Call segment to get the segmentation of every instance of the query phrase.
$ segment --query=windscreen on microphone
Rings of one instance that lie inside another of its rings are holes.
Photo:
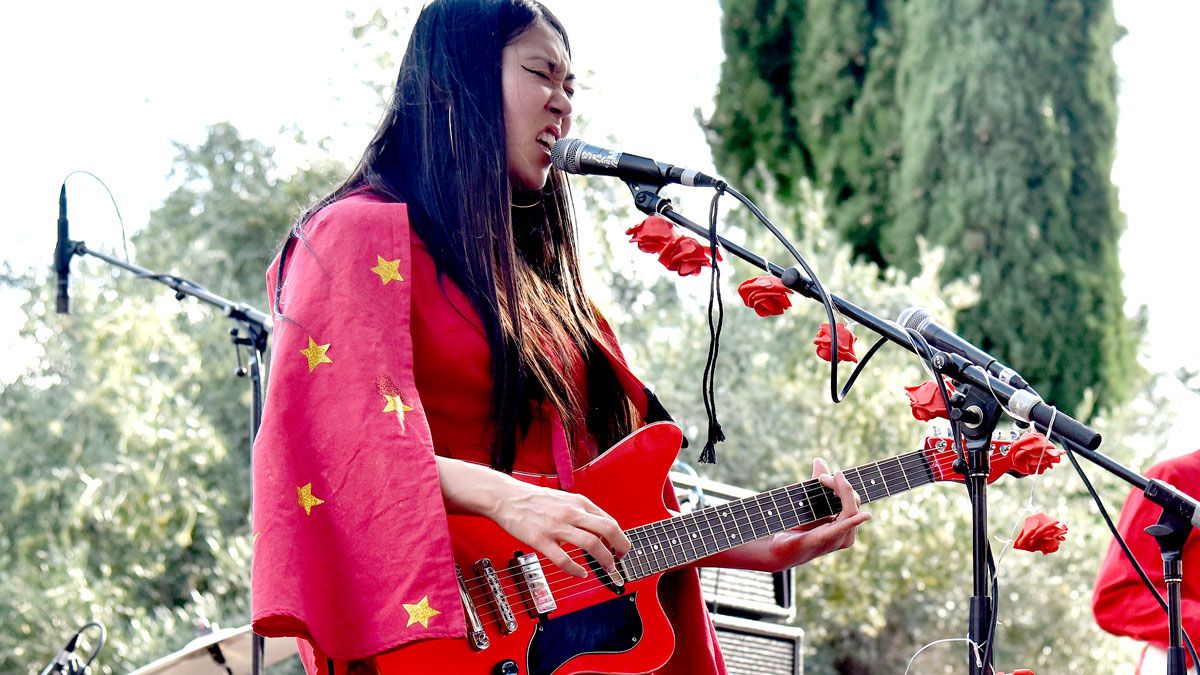
[[[1030,386],[1018,373],[1001,363],[997,359],[947,328],[943,327],[925,310],[919,307],[910,307],[902,312],[896,322],[904,328],[918,333],[934,348],[959,354],[994,377],[1019,389],[1026,389]]]
[[[563,139],[556,142],[551,149],[551,162],[553,166],[565,172],[575,174],[579,173],[579,154],[580,147],[584,144],[582,140],[578,139]]]

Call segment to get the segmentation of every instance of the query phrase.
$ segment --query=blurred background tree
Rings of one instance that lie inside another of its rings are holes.
[[[0,392],[0,461],[11,507],[0,511],[0,560],[6,572],[0,583],[0,672],[37,672],[86,616],[96,618],[111,631],[102,672],[127,672],[177,648],[197,635],[196,622],[208,618],[227,626],[245,623],[249,571],[249,390],[245,379],[233,377],[236,364],[227,320],[193,300],[177,302],[167,287],[133,278],[91,258],[74,261],[72,316],[54,315],[52,280],[43,272],[7,276],[4,283],[30,291],[23,334],[42,346],[36,365]],[[330,188],[341,167],[317,166],[279,177],[269,147],[241,137],[232,126],[212,126],[205,141],[196,147],[181,146],[172,176],[177,186],[130,242],[138,264],[187,277],[226,297],[265,307],[264,266],[299,209]]]
[[[921,240],[946,249],[941,280],[977,278],[981,301],[958,314],[959,333],[1023,372],[1051,402],[1078,414],[1126,402],[1138,384],[1136,349],[1140,329],[1126,318],[1116,246],[1124,224],[1110,177],[1115,149],[1116,71],[1111,49],[1120,35],[1109,0],[1060,5],[1014,0],[996,3],[865,1],[723,0],[723,32],[726,55],[714,114],[708,124],[715,161],[726,176],[761,193],[767,176],[780,199],[795,203],[800,178],[809,179],[830,204],[831,223],[862,259],[914,273],[920,269]]]

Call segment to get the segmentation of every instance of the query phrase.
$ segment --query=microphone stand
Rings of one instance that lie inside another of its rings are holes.
[[[216,308],[239,325],[230,330],[230,336],[238,362],[237,377],[248,377],[252,395],[250,416],[249,453],[251,461],[250,495],[253,500],[253,447],[263,416],[263,390],[261,365],[268,343],[268,337],[272,329],[271,317],[247,304],[234,302],[210,291],[188,280],[172,275],[157,273],[145,268],[88,248],[83,241],[67,240],[63,242],[62,263],[68,266],[73,256],[92,256],[118,268],[131,272],[136,276],[159,282],[173,289],[178,301],[190,296]],[[252,674],[260,675],[263,671],[264,638],[252,632]],[[247,367],[242,366],[241,351],[243,347],[247,349]]]
[[[931,362],[935,371],[944,373],[966,386],[960,387],[963,397],[951,397],[951,423],[965,428],[967,484],[972,500],[974,593],[970,605],[970,674],[986,675],[991,668],[990,655],[982,664],[973,651],[987,635],[992,618],[992,604],[987,585],[986,477],[988,473],[988,446],[1002,405],[1015,417],[1115,476],[1144,491],[1146,498],[1164,508],[1159,524],[1146,529],[1161,545],[1168,593],[1168,618],[1170,630],[1169,665],[1168,675],[1185,675],[1181,608],[1182,548],[1193,526],[1200,526],[1200,503],[1160,480],[1149,480],[1100,453],[1101,435],[1089,426],[1046,404],[1035,394],[989,376],[984,369],[957,354],[938,351],[912,339],[906,329],[881,318],[834,294],[827,295],[839,312],[903,348]],[[779,277],[785,286],[812,300],[823,301],[817,285],[794,267],[784,268],[751,251],[718,235],[716,239],[721,248],[751,265]],[[648,215],[657,214],[707,240],[710,232],[676,211],[669,200],[658,194],[665,184],[626,179],[637,208]],[[995,652],[990,644],[983,649],[987,655]]]

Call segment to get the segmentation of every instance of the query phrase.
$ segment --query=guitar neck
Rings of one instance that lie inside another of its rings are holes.
[[[687,514],[637,527],[625,531],[634,548],[621,560],[622,571],[628,579],[637,579],[685,565],[734,547],[837,514],[841,511],[841,502],[835,492],[825,487],[815,478],[745,498],[693,511]],[[914,452],[845,470],[843,474],[865,504],[935,482],[936,477],[924,451]]]

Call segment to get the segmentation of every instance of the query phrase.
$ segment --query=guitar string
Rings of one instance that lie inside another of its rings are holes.
[[[587,578],[580,578],[568,575],[563,571],[555,581],[550,581],[551,574],[547,574],[547,583],[555,597],[556,601],[565,601],[581,594],[591,592],[604,588],[603,583],[594,575]],[[504,599],[508,604],[510,608],[525,604],[525,594],[519,588],[512,592],[505,591]],[[502,620],[498,617],[484,621],[480,616],[481,628],[487,628],[499,624]],[[948,462],[939,459],[935,466],[940,469],[944,470],[953,463],[953,455],[951,455]],[[485,607],[489,607],[493,604],[485,598],[484,603],[478,603],[473,594],[468,591],[472,600],[473,606],[477,607],[481,605]],[[768,492],[773,492],[798,486],[806,486],[816,482],[819,485],[814,479],[803,483],[776,489]],[[553,587],[554,583],[562,581],[562,575],[566,575],[566,581],[576,583],[570,583],[564,587],[560,582],[557,589]],[[901,457],[910,457],[924,455],[924,451],[918,451]],[[870,501],[895,494],[906,490],[901,490],[896,493],[890,493],[874,498],[867,500]],[[635,581],[647,578],[658,572],[652,572],[633,580]],[[825,491],[826,499],[831,495],[837,496],[821,486]],[[572,593],[566,592],[578,589],[583,586],[589,587]],[[668,522],[675,519],[674,518],[667,521],[660,521],[648,525],[653,525],[664,522]],[[513,609],[514,614],[518,614],[522,611],[528,611]],[[498,614],[494,609],[489,613]],[[717,528],[708,528],[715,532]],[[921,483],[917,486],[928,484],[931,483]],[[827,500],[826,505],[832,508]],[[814,513],[809,508],[810,514]],[[513,601],[514,597],[516,600],[515,604]],[[679,566],[685,563],[678,563]],[[797,513],[793,509],[793,514]],[[751,520],[747,518],[747,523]],[[730,548],[737,545],[733,544]],[[927,466],[933,467],[927,463]],[[768,493],[759,493],[763,495]],[[857,469],[862,467],[854,467]],[[855,470],[851,468],[849,471]],[[932,482],[937,482],[936,479]],[[561,568],[556,568],[560,570]]]
[[[921,450],[846,470],[847,479],[852,482],[857,480],[862,484],[854,489],[861,494],[867,494],[868,502],[912,488],[907,476],[917,467],[922,475],[935,468],[944,476],[954,460],[954,455],[948,451],[936,451],[939,456],[934,464],[929,463],[925,454],[931,450]],[[775,496],[800,488],[803,492],[806,501],[811,501],[813,496],[823,497],[827,507],[831,507],[830,497],[836,497],[836,493],[823,486],[814,478],[804,482],[780,487],[731,504],[743,503],[748,505],[751,500],[770,496],[773,500]],[[736,513],[734,521],[709,523],[692,531],[705,535],[718,535],[727,527],[737,529],[738,536],[742,534],[741,528],[758,519],[743,508],[743,516],[740,520]],[[626,530],[626,534],[636,536],[647,534],[653,537],[664,534],[681,517],[673,517]],[[543,574],[549,584],[564,578],[578,579],[550,561],[538,552],[539,563],[552,571]],[[509,581],[522,575],[522,565],[513,565],[496,571],[498,581]],[[469,591],[487,587],[491,584],[485,575],[464,578],[464,584]],[[584,551],[572,545],[563,550],[574,549],[568,554],[572,561],[587,565],[587,558],[581,554],[577,560],[575,555]],[[871,469],[870,473],[879,473],[883,484],[878,486],[864,482],[864,473]],[[724,505],[682,515],[695,521],[703,514],[716,513]],[[841,510],[818,516],[809,506],[811,519],[801,521],[797,526],[807,524],[824,517],[835,515]],[[898,476],[905,479],[905,487],[894,492],[888,487],[892,483],[899,483]],[[880,487],[884,494],[876,495],[871,489]],[[793,515],[797,515],[796,506],[789,502]],[[705,536],[705,544],[716,543],[716,538],[710,540]],[[886,474],[882,468],[888,463]],[[732,512],[732,508],[727,508],[726,512]]]
[[[895,493],[887,487],[889,483],[899,483],[898,477],[905,479],[905,491],[910,485],[907,476],[915,470],[923,474],[936,467],[944,475],[954,458],[952,454],[937,458],[935,466],[930,464],[926,456],[927,450],[921,450],[846,470],[848,481],[859,480],[862,484],[855,490],[861,494],[870,493],[876,486],[866,483],[860,475],[867,471],[872,474],[879,473],[887,496]],[[773,489],[751,497],[747,501],[768,496],[777,496],[799,487],[807,502],[815,496],[824,498],[827,506],[831,506],[830,497],[837,494],[823,486],[815,478],[807,481]],[[662,534],[680,517],[673,517],[625,530],[626,534],[636,536],[643,534]],[[522,575],[522,566],[518,564],[496,570],[499,581],[506,581]],[[485,575],[464,578],[464,583],[470,591],[486,587],[491,584]],[[552,574],[557,579],[564,575],[574,579],[579,579],[551,562],[550,566],[555,572],[546,573],[547,581]],[[711,524],[694,531],[707,535],[720,533],[723,526]],[[716,513],[720,506],[685,514],[681,517],[697,520],[703,513]],[[747,515],[744,521],[727,524],[740,529],[756,517]],[[587,564],[587,557],[581,556],[577,561],[574,554],[569,554],[573,561]],[[813,519],[798,523],[802,525],[826,516],[818,516],[809,509]],[[797,514],[795,505],[790,503],[793,514]],[[539,553],[539,562],[547,559]],[[885,474],[883,468],[885,464],[889,465]],[[575,552],[582,552],[576,546]],[[826,515],[836,515],[836,511]],[[740,503],[736,501],[728,504]]]
[[[867,499],[865,503],[905,491],[911,487],[911,483],[907,479],[907,471],[904,471],[904,460],[908,460],[910,468],[924,463],[927,468],[922,470],[923,478],[929,478],[930,470],[934,468],[941,469],[944,476],[945,470],[953,463],[953,454],[938,458],[934,464],[930,464],[928,461],[917,463],[910,461],[916,459],[925,460],[925,451],[918,451],[895,458],[890,458],[883,462],[892,462],[893,468],[889,473],[892,478],[903,476],[908,487],[894,492],[888,490],[886,476],[884,486],[884,493],[872,496],[869,485],[862,483],[862,473],[872,467],[882,476],[882,462],[848,469],[847,472],[852,471],[856,473],[846,478],[853,483],[855,479],[861,483],[862,487],[860,491],[867,494]],[[579,593],[563,595],[563,593],[583,585],[596,586],[591,589],[587,589],[579,592],[586,592],[602,586],[602,582],[594,575],[587,578],[581,578],[570,575],[556,566],[550,566],[558,573],[552,572],[544,574],[547,585],[550,587],[551,592],[556,594],[557,599],[565,600]],[[725,530],[726,540],[730,544],[727,548],[738,546],[728,536],[728,531],[726,527],[737,530],[738,536],[742,537],[742,541],[752,541],[766,536],[766,534],[745,539],[741,529],[743,525],[753,522],[756,517],[751,515],[748,509],[743,508],[745,519],[741,520],[735,515],[733,522],[726,524],[719,521],[717,526],[708,525],[699,529],[707,534],[711,533],[715,535],[720,530]],[[825,506],[830,509],[829,515],[834,515],[838,512],[832,511],[832,505],[828,498],[837,497],[835,493],[820,485],[817,480],[810,480],[805,482],[784,487],[761,493],[755,497],[764,496],[779,492],[785,492],[796,487],[802,488],[807,499],[811,498],[814,494],[818,494],[825,498]],[[672,518],[664,521],[658,521],[639,528],[632,528],[631,532],[635,530],[645,530],[650,534],[663,534],[665,527],[659,532],[654,532],[655,527],[678,520],[678,518]],[[524,603],[525,593],[519,588],[512,592],[504,590],[504,598],[512,607],[514,597],[519,602]],[[804,518],[811,518],[806,522],[802,520],[798,525],[810,523],[825,516],[817,516],[810,505],[807,509],[808,513]],[[486,588],[489,583],[485,577],[483,584],[465,588],[469,593]],[[669,563],[666,570],[700,558],[689,558],[684,562],[680,562],[676,559],[673,563]],[[716,513],[720,506],[698,512],[693,512],[683,517],[687,517],[697,513]],[[652,568],[656,565],[668,561],[664,558],[663,560],[653,560],[648,563]],[[657,572],[653,571],[647,574],[638,573],[635,580],[648,577]],[[518,574],[513,574],[500,579],[502,590],[504,580],[510,581]],[[792,509],[793,517],[801,515],[794,505],[789,502]],[[715,538],[709,541],[707,535],[704,540],[707,549],[707,544],[713,544],[718,543]],[[583,552],[579,549],[575,549],[574,553],[568,553],[574,561],[575,554]],[[893,470],[897,466],[901,468],[903,473],[898,474]],[[487,622],[487,625],[499,623],[500,619]],[[565,586],[561,585],[564,580],[570,582],[575,582]],[[475,597],[471,593],[472,603],[476,602]],[[587,561],[582,556],[578,562]],[[490,601],[480,604],[491,605]],[[747,506],[750,502],[741,502]],[[936,482],[935,476],[931,482]],[[753,535],[753,526],[750,531]],[[809,490],[810,487],[818,489]],[[685,559],[688,554],[684,553]],[[726,511],[731,512],[732,508]],[[923,485],[929,483],[919,483]],[[559,585],[555,589],[555,584]]]

